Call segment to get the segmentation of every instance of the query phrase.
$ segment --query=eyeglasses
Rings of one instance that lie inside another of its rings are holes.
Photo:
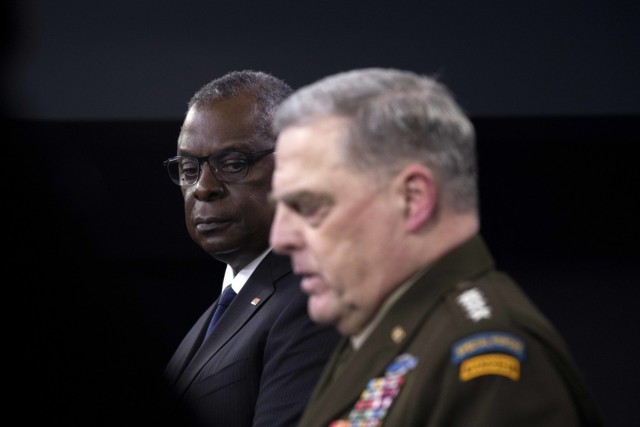
[[[187,187],[196,184],[200,177],[203,165],[206,161],[218,180],[225,182],[233,182],[245,178],[248,174],[250,167],[262,158],[274,152],[275,148],[267,150],[250,153],[246,153],[237,151],[227,151],[204,157],[184,156],[177,156],[169,159],[164,162],[170,178],[176,184],[182,187]]]

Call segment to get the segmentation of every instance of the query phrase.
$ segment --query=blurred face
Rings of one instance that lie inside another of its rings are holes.
[[[383,186],[374,183],[367,174],[352,169],[342,155],[341,148],[345,121],[338,118],[326,118],[306,126],[288,128],[281,132],[277,142],[276,167],[273,178],[272,198],[276,203],[276,214],[271,231],[271,243],[275,251],[291,255],[295,272],[303,276],[301,287],[309,295],[308,310],[311,318],[318,323],[334,324],[341,333],[347,335],[357,334],[373,316],[385,298],[396,285],[390,275],[393,270],[393,258],[389,252],[399,247],[402,224],[400,201],[391,184]]]
[[[261,158],[251,165],[247,177],[235,182],[222,182],[215,176],[208,163],[203,163],[201,174],[196,184],[182,188],[184,200],[186,225],[191,238],[214,258],[231,265],[236,272],[265,250],[268,246],[269,231],[274,209],[267,201],[273,169],[273,154]],[[273,147],[273,142],[262,139],[256,131],[253,97],[245,95],[217,102],[212,106],[190,108],[184,121],[178,143],[177,154],[199,157],[215,155],[228,149],[248,153],[265,150]]]

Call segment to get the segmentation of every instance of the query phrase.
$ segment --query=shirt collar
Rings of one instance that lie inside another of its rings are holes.
[[[359,349],[377,326],[385,315],[399,298],[413,285],[424,272],[424,268],[420,270],[411,276],[410,279],[405,282],[390,294],[385,300],[378,311],[373,318],[360,333],[353,336],[350,339],[351,344],[355,350]]]
[[[260,263],[266,256],[272,248],[267,248],[264,252],[248,264],[234,277],[233,270],[230,265],[226,266],[225,274],[223,280],[223,284],[222,291],[224,291],[227,286],[231,286],[236,293],[239,293],[242,288]]]

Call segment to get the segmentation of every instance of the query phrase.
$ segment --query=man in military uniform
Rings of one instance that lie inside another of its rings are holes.
[[[474,128],[446,88],[436,80],[410,72],[388,69],[366,69],[340,73],[301,89],[283,103],[275,117],[274,127],[278,137],[271,198],[277,205],[270,240],[275,251],[291,256],[295,272],[302,275],[301,287],[309,295],[308,312],[315,322],[334,325],[344,337],[329,361],[299,424],[303,427],[380,426],[559,426],[601,426],[599,414],[561,336],[509,276],[496,270],[493,259],[480,234]]]

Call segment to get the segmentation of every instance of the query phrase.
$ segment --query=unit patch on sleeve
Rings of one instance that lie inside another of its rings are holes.
[[[516,381],[520,378],[520,362],[526,358],[525,343],[518,337],[507,332],[494,331],[474,334],[456,342],[452,347],[451,354],[451,363],[460,365],[459,377],[464,382],[483,375],[501,375]]]

